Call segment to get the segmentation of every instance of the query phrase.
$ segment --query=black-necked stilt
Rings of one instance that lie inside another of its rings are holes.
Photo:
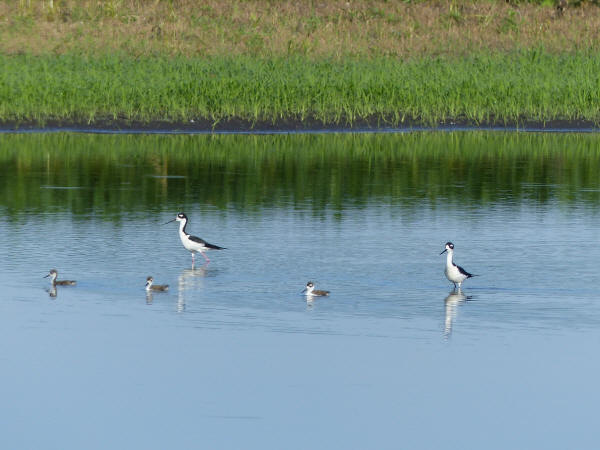
[[[315,286],[313,282],[309,281],[306,286],[304,290],[301,292],[303,293],[305,292],[307,297],[320,296],[327,296],[331,293],[329,291],[319,290],[315,290]]]
[[[211,250],[221,250],[226,248],[209,243],[198,237],[191,235],[186,232],[186,226],[188,222],[187,216],[183,213],[178,213],[176,218],[169,221],[166,223],[170,223],[174,221],[180,222],[179,231],[179,235],[182,243],[185,248],[192,253],[192,265],[195,261],[194,257],[195,253],[199,253],[205,258],[206,262],[210,262],[209,258],[205,254],[206,251]]]
[[[56,280],[58,273],[55,269],[51,269],[47,275],[43,278],[50,277],[50,281],[52,286],[63,285],[67,285],[72,286],[76,284],[76,281],[70,280]]]
[[[167,291],[169,287],[169,285],[153,285],[154,280],[152,276],[147,277],[147,278],[145,287],[146,291]]]
[[[457,285],[460,290],[462,282],[467,279],[475,276],[477,276],[469,273],[461,267],[457,265],[453,262],[453,256],[454,244],[451,242],[447,242],[445,245],[445,250],[440,253],[440,255],[447,252],[447,257],[445,270],[444,272],[448,280],[454,283],[455,289]]]

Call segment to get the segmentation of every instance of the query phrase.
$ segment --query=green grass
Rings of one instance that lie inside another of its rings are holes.
[[[315,60],[300,57],[263,59],[246,57],[194,58],[185,57],[135,58],[124,56],[93,57],[76,55],[50,56],[0,56],[0,120],[43,123],[53,120],[90,124],[103,120],[176,123],[205,118],[215,125],[231,119],[275,123],[286,120],[308,121],[315,120],[326,125],[352,125],[367,119],[380,125],[399,125],[411,120],[426,124],[457,120],[478,124],[487,122],[510,123],[525,121],[576,120],[600,122],[600,54],[572,54],[552,55],[539,51],[525,51],[521,53],[485,55],[449,59],[428,57],[403,60],[392,58],[333,60]]]

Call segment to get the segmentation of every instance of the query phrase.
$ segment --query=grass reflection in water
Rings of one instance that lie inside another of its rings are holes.
[[[68,133],[48,134],[5,134],[0,141],[0,207],[9,215],[21,212],[40,213],[50,210],[69,211],[76,215],[94,213],[112,215],[143,210],[182,209],[197,204],[259,212],[263,208],[304,206],[317,212],[326,209],[342,212],[347,207],[360,208],[371,202],[398,204],[411,210],[425,206],[435,208],[444,205],[466,208],[493,203],[516,207],[526,201],[543,202],[555,200],[565,203],[580,202],[596,207],[600,201],[598,169],[600,165],[600,137],[592,134],[557,134],[486,132],[420,132],[403,134],[343,134],[251,136],[245,135],[92,135]]]

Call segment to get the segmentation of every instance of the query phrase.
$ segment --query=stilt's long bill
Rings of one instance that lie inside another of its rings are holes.
[[[72,280],[57,280],[57,276],[58,274],[57,270],[53,269],[51,269],[47,275],[44,278],[50,277],[50,281],[52,286],[58,286],[56,285],[67,286],[72,286],[76,285],[76,281]]]
[[[445,245],[445,250],[440,253],[440,255],[447,252],[446,266],[444,272],[448,280],[454,283],[454,287],[458,286],[459,290],[461,288],[461,284],[467,279],[472,277],[477,276],[469,273],[461,267],[457,265],[453,262],[453,258],[454,244],[451,242],[447,242]]]
[[[316,296],[328,296],[330,293],[330,291],[320,290],[316,290],[313,282],[309,281],[306,286],[304,290],[302,291],[307,297]]]
[[[211,244],[196,236],[191,235],[186,232],[186,226],[188,223],[188,217],[180,211],[175,218],[166,223],[170,223],[177,220],[180,223],[179,228],[179,236],[182,243],[185,248],[192,253],[192,265],[195,261],[195,253],[200,253],[205,259],[207,263],[211,261],[209,259],[205,254],[206,251],[211,250],[221,250],[226,248]]]
[[[152,276],[147,277],[147,278],[145,287],[146,291],[157,292],[163,292],[168,290],[169,289],[169,285],[155,285],[153,284],[154,280]]]

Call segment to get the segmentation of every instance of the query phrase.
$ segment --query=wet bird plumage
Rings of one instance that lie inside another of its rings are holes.
[[[169,287],[169,285],[155,285],[153,284],[154,280],[150,275],[147,279],[145,289],[148,291],[167,291]]]
[[[330,293],[330,291],[320,290],[316,290],[314,285],[315,284],[309,281],[306,286],[303,292],[306,292],[306,296],[328,296]]]
[[[58,285],[63,286],[72,286],[76,285],[76,281],[72,280],[57,280],[58,273],[55,269],[51,269],[47,275],[44,278],[50,277],[50,281],[53,287]]]

